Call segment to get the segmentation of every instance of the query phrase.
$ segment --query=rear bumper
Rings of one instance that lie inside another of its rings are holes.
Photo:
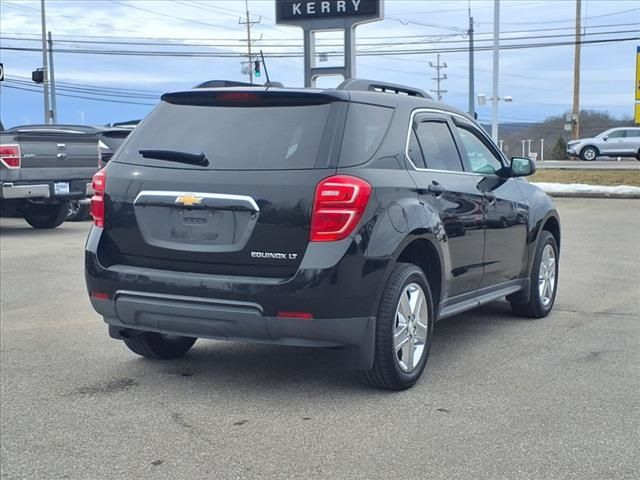
[[[147,331],[186,336],[312,347],[347,347],[358,369],[368,369],[373,361],[375,317],[386,274],[387,261],[382,260],[368,261],[351,240],[318,246],[322,253],[309,248],[296,274],[291,279],[281,279],[188,273],[119,265],[103,266],[98,251],[103,229],[94,227],[88,237],[85,254],[86,279],[89,292],[99,292],[109,298],[90,297],[93,306],[109,325],[111,332],[125,336],[128,331]],[[314,318],[284,318],[277,313],[282,311],[310,313]]]
[[[16,199],[39,198],[50,198],[50,192],[49,185],[45,184],[21,185],[15,185],[12,183],[2,183],[2,198],[7,199]]]
[[[141,292],[118,291],[113,300],[91,298],[92,305],[102,316],[109,326],[111,337],[121,338],[133,335],[138,331],[149,331],[182,336],[306,347],[347,347],[346,352],[355,366],[361,369],[370,368],[372,362],[375,328],[375,317],[366,317],[339,319],[295,319],[264,316],[260,305],[237,302],[227,302],[213,299],[175,296],[163,296]]]
[[[76,199],[85,198],[92,194],[91,183],[86,180],[64,182],[69,184],[69,193],[62,195],[56,194],[54,184],[59,182],[18,183],[10,182],[2,182],[0,192],[0,198],[7,199]]]

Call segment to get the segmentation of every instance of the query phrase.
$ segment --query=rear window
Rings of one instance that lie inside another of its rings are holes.
[[[141,156],[138,151],[147,149],[168,150],[196,154],[203,153],[209,160],[209,169],[222,170],[265,170],[322,168],[327,166],[328,158],[321,158],[321,151],[326,155],[326,149],[321,148],[326,132],[332,103],[296,106],[236,106],[232,107],[185,105],[162,102],[131,136],[118,156],[117,161],[148,165],[179,168],[191,168],[185,165]]]

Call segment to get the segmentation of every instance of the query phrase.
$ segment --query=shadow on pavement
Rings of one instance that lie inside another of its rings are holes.
[[[260,396],[277,397],[284,388],[293,395],[304,396],[311,392],[321,395],[340,392],[350,393],[359,392],[369,396],[375,391],[362,382],[355,371],[343,362],[340,352],[333,349],[288,347],[200,340],[184,358],[167,362],[133,358],[120,364],[132,378],[138,378],[142,384],[151,376],[159,376],[167,386],[189,386],[190,394],[208,396],[213,391],[223,389],[227,392],[231,390],[237,395],[245,394],[253,397],[260,391]],[[418,386],[429,384],[429,371],[444,369],[454,361],[460,361],[466,349],[485,343],[487,336],[498,335],[505,328],[514,327],[526,320],[514,316],[506,302],[496,302],[467,313],[444,320],[436,325],[432,350],[425,375]],[[382,395],[389,392],[377,391]]]

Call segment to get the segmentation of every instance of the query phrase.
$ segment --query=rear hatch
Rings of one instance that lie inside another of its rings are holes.
[[[308,245],[311,213],[315,188],[320,180],[335,173],[347,114],[347,93],[337,91],[335,95],[295,91],[235,90],[216,89],[167,94],[161,103],[129,137],[116,154],[106,170],[105,212],[106,219],[102,261],[178,271],[285,278],[294,274]]]

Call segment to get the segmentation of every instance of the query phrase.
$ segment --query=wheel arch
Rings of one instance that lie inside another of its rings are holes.
[[[420,268],[426,276],[434,298],[434,304],[436,309],[442,299],[442,294],[444,290],[444,278],[443,269],[444,261],[442,251],[438,242],[428,236],[412,235],[398,248],[395,256],[396,262],[412,263]]]
[[[558,247],[558,250],[560,250],[561,242],[561,234],[559,218],[554,215],[550,215],[545,221],[542,226],[541,231],[549,231],[553,235]],[[539,232],[538,238],[540,234]]]

